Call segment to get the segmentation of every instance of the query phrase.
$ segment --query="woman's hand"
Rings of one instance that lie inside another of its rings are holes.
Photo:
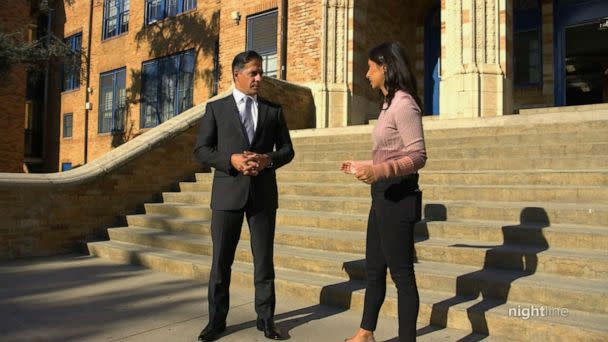
[[[366,165],[364,166],[358,167],[355,173],[355,177],[361,181],[365,183],[370,184],[375,183],[377,180],[375,175],[373,171],[373,167],[370,165]]]
[[[346,160],[348,161],[344,161],[341,165],[340,170],[341,171],[347,174],[354,174],[356,171],[355,166],[353,161],[349,160]]]

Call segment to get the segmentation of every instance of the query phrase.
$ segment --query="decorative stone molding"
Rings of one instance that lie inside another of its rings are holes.
[[[353,15],[353,0],[323,0],[322,51],[321,62],[321,85],[312,86],[315,90],[315,98],[317,106],[317,127],[339,127],[348,125],[349,100],[348,75],[348,61],[349,51],[348,40],[350,35],[349,22]]]
[[[443,58],[442,80],[440,84],[441,92],[441,118],[492,116],[512,113],[512,86],[509,53],[510,47],[505,46],[512,34],[512,30],[507,24],[505,17],[510,16],[511,8],[506,0],[454,0],[446,3],[443,15],[446,24],[445,35],[441,40],[446,54]]]

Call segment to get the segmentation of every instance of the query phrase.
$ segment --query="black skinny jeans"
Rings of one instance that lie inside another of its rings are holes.
[[[367,232],[366,251],[366,261],[367,283],[361,327],[366,330],[375,331],[380,309],[385,299],[387,266],[398,291],[399,341],[416,341],[416,324],[419,308],[419,296],[416,283],[413,265],[414,257],[414,223],[420,219],[421,207],[421,193],[418,189],[418,174],[382,180],[371,186],[372,200],[372,205],[369,216]]]

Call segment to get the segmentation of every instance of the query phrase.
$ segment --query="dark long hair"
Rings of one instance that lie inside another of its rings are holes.
[[[386,68],[385,75],[385,86],[388,92],[384,99],[389,107],[397,91],[402,90],[410,94],[420,108],[422,113],[423,106],[418,93],[417,82],[412,70],[410,63],[405,50],[398,42],[387,42],[377,46],[370,50],[368,56],[370,60]]]

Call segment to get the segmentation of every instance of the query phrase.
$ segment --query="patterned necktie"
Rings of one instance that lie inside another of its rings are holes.
[[[244,110],[242,120],[243,128],[244,126],[248,139],[249,143],[251,143],[254,135],[254,128],[252,111],[253,99],[250,97],[246,97],[245,109]]]

